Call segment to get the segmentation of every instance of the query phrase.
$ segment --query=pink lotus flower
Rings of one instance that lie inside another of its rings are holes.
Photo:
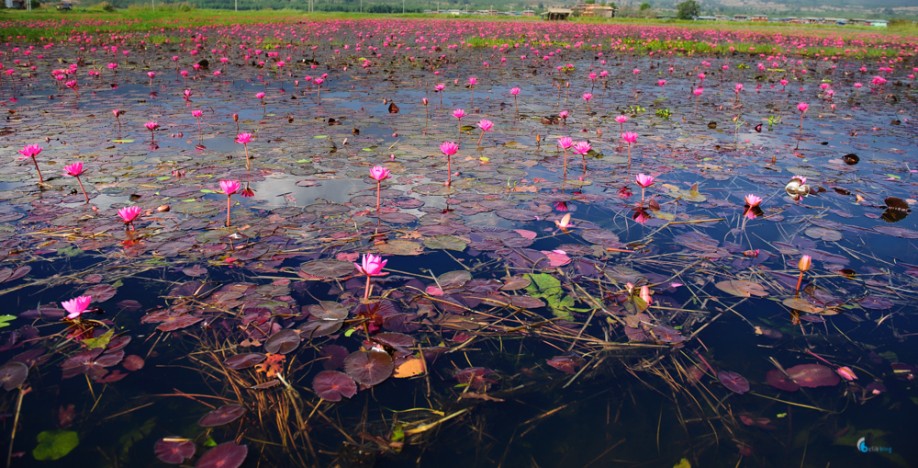
[[[466,114],[464,110],[460,108],[456,108],[452,113],[453,116],[458,119],[461,120]]]
[[[558,146],[565,150],[569,149],[573,146],[573,142],[572,138],[568,137],[560,137],[557,141]]]
[[[592,149],[590,143],[586,141],[578,141],[572,145],[572,152],[579,155],[584,156]]]
[[[734,90],[737,94],[744,90],[744,85],[741,83],[736,83],[735,86]]]
[[[61,306],[68,312],[66,319],[71,320],[78,319],[87,309],[92,300],[91,296],[80,296],[69,300],[61,302]]]
[[[626,115],[619,115],[615,117],[615,121],[621,124],[622,124],[626,123],[629,119],[630,118]]]
[[[372,285],[371,282],[372,277],[377,276],[383,276],[387,274],[382,271],[387,263],[387,260],[383,260],[381,256],[370,254],[364,254],[361,264],[354,263],[354,265],[360,273],[366,276],[366,280],[364,296],[364,301],[369,300]]]
[[[32,160],[37,172],[39,179],[39,183],[43,185],[43,177],[39,167],[36,160],[37,155],[41,153],[43,149],[41,146],[35,144],[31,144],[23,147],[19,152],[21,156],[17,157],[19,161],[30,159]]]
[[[18,160],[22,161],[30,158],[34,158],[43,151],[42,147],[36,144],[31,144],[23,147],[19,152],[21,156],[18,157]]]
[[[153,121],[149,121],[145,123],[145,126],[151,133],[158,129],[160,126],[157,122]]]
[[[745,203],[749,208],[753,208],[759,206],[762,201],[762,198],[757,196],[753,194],[747,194],[745,197]]]
[[[78,177],[84,173],[84,168],[82,162],[78,162],[65,166],[65,171],[64,171],[66,175],[74,177]]]
[[[593,97],[592,93],[583,93],[582,98],[582,99],[588,103],[592,98]]]
[[[203,115],[203,111],[201,110],[192,110],[191,115],[196,118],[201,118]]]
[[[230,196],[238,192],[241,186],[240,182],[236,180],[220,180],[219,183],[220,187],[224,194]]]
[[[154,79],[156,76],[156,72],[150,71],[146,73],[151,80]]]
[[[660,79],[657,81],[657,85],[661,87],[664,87],[667,83],[668,82],[664,79]]]
[[[235,140],[237,143],[245,145],[251,142],[253,137],[252,134],[248,133],[239,133],[236,138]]]
[[[458,144],[454,142],[445,141],[440,145],[440,149],[443,154],[447,156],[447,163],[448,175],[447,180],[444,184],[448,187],[451,186],[451,177],[452,173],[451,166],[451,157],[457,153],[459,148]]]
[[[636,143],[638,136],[638,134],[634,132],[625,132],[621,134],[621,139],[630,145]]]
[[[126,226],[126,227],[133,231],[134,229],[133,222],[140,217],[141,213],[141,208],[137,206],[128,206],[118,210],[118,214]]]
[[[369,173],[371,178],[379,182],[386,179],[390,177],[390,170],[382,166],[375,166],[371,168]]]
[[[449,156],[455,155],[458,151],[459,147],[455,142],[445,141],[440,145],[440,149],[444,155]]]
[[[704,91],[705,90],[701,87],[698,87],[693,90],[694,97],[695,96],[697,97],[702,95]]]
[[[361,264],[354,263],[354,265],[359,272],[364,275],[369,277],[376,276],[383,276],[387,274],[382,271],[387,264],[387,260],[385,260],[380,256],[372,254],[364,254]]]
[[[492,121],[485,119],[483,119],[479,121],[477,125],[483,132],[487,132],[491,131],[494,125]]]
[[[434,91],[439,93],[445,89],[445,84],[443,83],[439,83],[435,85],[434,90]]]
[[[220,180],[219,183],[222,191],[226,194],[227,198],[226,206],[227,210],[226,219],[225,225],[228,227],[231,226],[231,219],[230,217],[232,204],[231,199],[232,195],[238,192],[241,187],[240,181],[234,180]]]
[[[516,87],[510,89],[510,94],[513,96],[518,96],[520,92],[520,88]]]
[[[654,177],[652,176],[640,173],[635,176],[635,180],[638,185],[643,188],[648,188],[654,184]]]
[[[190,99],[192,95],[193,94],[191,89],[185,89],[183,92],[183,97],[185,101],[190,101]]]
[[[257,92],[255,96],[257,99],[262,100],[265,98],[265,93],[263,92]]]
[[[806,113],[808,109],[809,105],[805,102],[799,102],[797,106],[798,111],[802,113]]]
[[[477,85],[478,81],[477,77],[473,76],[472,76],[468,78],[468,85],[471,87],[475,87],[473,86]]]

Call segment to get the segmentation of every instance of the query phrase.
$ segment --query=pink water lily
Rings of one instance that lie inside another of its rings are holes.
[[[118,215],[122,220],[125,225],[125,227],[131,231],[135,230],[133,222],[140,217],[142,211],[140,207],[132,205],[132,206],[125,207],[118,210]]]
[[[633,144],[635,144],[638,138],[638,134],[634,132],[624,132],[620,135],[622,140],[628,144],[628,164],[629,172],[631,166],[632,156],[631,158]]]
[[[85,313],[92,299],[91,296],[79,296],[75,298],[61,302],[61,306],[68,312],[66,319],[71,320],[79,319],[81,315]]]
[[[42,174],[38,165],[36,157],[43,151],[42,147],[36,144],[31,144],[23,147],[19,152],[21,156],[18,157],[18,160],[23,161],[21,160],[31,159],[36,169],[39,179],[39,185],[44,183]]]
[[[225,224],[227,227],[231,226],[230,212],[232,203],[231,200],[232,195],[237,193],[241,187],[239,180],[220,180],[219,183],[221,189],[227,197],[226,206],[226,220]]]
[[[646,174],[640,173],[635,176],[635,180],[638,185],[643,188],[647,188],[653,185],[655,180],[653,176],[648,175]]]
[[[243,145],[244,147],[246,165],[246,169],[250,171],[250,159],[249,154],[247,149],[247,145],[251,142],[253,138],[252,134],[248,133],[238,133],[235,139],[236,142]],[[234,113],[234,119],[237,118]]]
[[[748,207],[753,208],[759,206],[762,201],[762,198],[757,196],[753,194],[747,194],[745,197],[745,203]]]
[[[448,177],[445,186],[451,186],[451,177],[452,173],[451,168],[451,157],[457,153],[459,148],[457,143],[448,141],[444,141],[440,146],[440,149],[443,154],[447,156],[448,168]]]
[[[478,141],[477,146],[480,147],[484,134],[491,131],[493,129],[494,125],[492,121],[485,119],[481,119],[476,125],[481,129],[481,133]]]
[[[354,263],[355,268],[362,274],[366,276],[366,283],[365,287],[364,300],[368,300],[370,295],[371,287],[371,278],[375,276],[383,276],[387,274],[383,270],[387,263],[387,260],[385,260],[380,256],[372,254],[364,254],[360,264]]]
[[[84,186],[80,178],[80,177],[84,172],[84,167],[82,162],[78,162],[65,166],[65,174],[72,177],[75,177],[77,180],[81,190],[84,195],[85,201],[88,205],[89,201],[89,198]]]
[[[640,173],[635,176],[635,180],[637,184],[641,187],[641,204],[643,205],[645,198],[645,190],[654,184],[654,177],[643,173]]]
[[[370,169],[370,177],[376,181],[377,189],[376,204],[376,208],[377,214],[379,213],[381,204],[380,205],[381,189],[381,182],[386,179],[390,177],[390,170],[382,166],[375,166]]]

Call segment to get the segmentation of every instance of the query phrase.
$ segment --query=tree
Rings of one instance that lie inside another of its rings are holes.
[[[648,2],[644,2],[640,4],[639,10],[643,12],[643,11],[650,10],[652,7],[650,3]]]
[[[687,0],[677,4],[677,18],[685,20],[686,19],[691,19],[700,15],[700,5],[694,0]]]

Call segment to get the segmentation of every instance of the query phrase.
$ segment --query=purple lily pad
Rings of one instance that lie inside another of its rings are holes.
[[[559,355],[546,360],[546,363],[551,367],[568,375],[573,375],[579,367],[583,364],[583,360],[578,357],[566,355]]]
[[[257,353],[246,353],[233,356],[224,361],[225,366],[235,370],[240,370],[252,367],[263,362],[266,358],[265,354]]]
[[[319,397],[327,401],[334,402],[341,401],[343,397],[350,398],[354,396],[357,392],[357,386],[354,380],[346,374],[338,371],[328,370],[323,370],[316,375],[313,380],[313,389]]]
[[[750,385],[747,379],[738,373],[730,371],[719,371],[717,374],[718,379],[726,388],[735,393],[740,394],[747,393],[750,389]]]
[[[386,352],[372,351],[357,351],[350,354],[345,360],[344,364],[346,373],[357,382],[366,387],[371,387],[384,381],[390,377],[394,370],[394,364],[390,356]]]
[[[766,374],[766,382],[770,385],[780,390],[791,392],[797,392],[801,387],[778,369],[771,369]]]
[[[289,329],[284,329],[274,334],[265,342],[264,347],[267,352],[278,354],[287,354],[295,350],[300,345],[300,335],[296,331]]]
[[[186,460],[194,456],[196,449],[194,444],[191,440],[181,439],[164,438],[157,441],[154,446],[154,452],[157,458],[161,461],[168,464],[180,464]]]
[[[10,391],[19,387],[26,381],[29,373],[29,367],[24,363],[16,361],[9,361],[0,368],[0,383],[6,391]]]
[[[224,425],[234,421],[238,419],[245,414],[247,410],[241,405],[230,404],[221,407],[207,413],[198,421],[198,425],[202,427],[214,427]]]
[[[247,445],[238,445],[233,442],[226,442],[216,446],[203,454],[196,464],[195,468],[237,468],[243,464],[248,452]]]
[[[797,384],[802,387],[811,388],[826,386],[836,386],[840,381],[839,376],[829,367],[818,364],[800,364],[786,370],[788,376]]]

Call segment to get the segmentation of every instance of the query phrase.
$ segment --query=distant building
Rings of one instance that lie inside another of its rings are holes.
[[[576,16],[605,18],[611,18],[615,17],[615,9],[613,6],[592,4],[578,4],[572,8],[573,14]]]
[[[542,15],[546,20],[553,21],[563,21],[569,19],[573,12],[571,9],[565,8],[548,8],[546,12]]]
[[[5,7],[8,9],[26,9],[26,0],[5,0]]]

